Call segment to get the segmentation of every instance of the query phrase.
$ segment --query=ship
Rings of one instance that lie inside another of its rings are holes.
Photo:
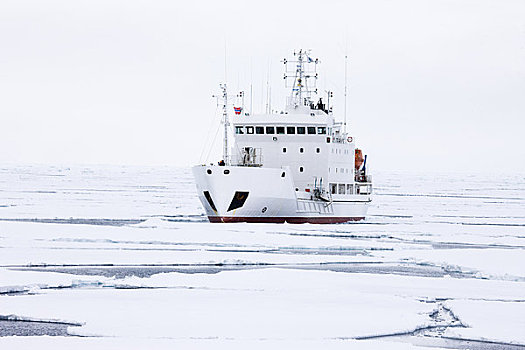
[[[196,165],[192,168],[198,195],[209,221],[213,223],[247,222],[254,223],[306,223],[319,224],[342,223],[365,219],[372,197],[372,176],[367,172],[366,155],[356,147],[355,138],[347,131],[346,114],[346,98],[347,92],[345,59],[345,102],[344,121],[336,121],[330,101],[334,92],[327,91],[326,104],[317,89],[319,59],[312,57],[311,50],[297,50],[291,59],[284,59],[285,70],[284,79],[289,90],[285,108],[281,111],[267,110],[263,113],[253,114],[246,110],[243,103],[238,106],[228,103],[241,95],[243,101],[243,92],[229,97],[226,84],[220,84],[221,92],[217,97],[222,105],[222,124],[224,128],[223,155],[217,163]]]

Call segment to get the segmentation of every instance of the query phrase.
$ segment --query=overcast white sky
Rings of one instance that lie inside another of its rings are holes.
[[[272,87],[272,104],[276,109],[285,103],[281,59],[299,48],[309,48],[322,61],[319,88],[335,90],[335,112],[342,118],[345,50],[349,56],[349,80],[348,115],[350,128],[374,169],[399,170],[403,169],[485,171],[498,169],[525,172],[525,1],[448,0],[288,1],[143,1],[129,0],[49,1],[1,0],[0,8],[0,163],[91,163],[191,165],[198,162],[212,122],[212,131],[217,125],[216,102],[211,98],[224,78],[225,41],[227,50],[227,80],[232,90],[254,88],[254,112],[263,105],[267,73]]]

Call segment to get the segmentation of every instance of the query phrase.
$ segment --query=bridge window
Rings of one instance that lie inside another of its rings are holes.
[[[353,185],[349,184],[347,184],[347,194],[352,194],[353,192]]]
[[[295,134],[295,127],[291,126],[293,127],[288,126],[287,129],[287,134]]]
[[[254,127],[252,126],[246,126],[246,130],[247,134],[253,134],[254,132]]]
[[[326,134],[326,127],[318,127],[317,130],[317,134]]]
[[[277,134],[285,134],[285,127],[281,126],[283,127],[278,127],[280,126],[276,127]]]
[[[330,193],[333,194],[337,194],[337,184],[335,184],[331,183],[330,185],[329,183]]]
[[[244,126],[236,126],[235,129],[235,133],[238,134],[244,134],[243,127]]]
[[[269,126],[267,127],[266,128],[266,134],[274,134],[275,132],[275,128],[273,126]]]
[[[255,128],[256,134],[264,134],[264,127],[260,126],[256,126]]]
[[[310,127],[307,127],[308,134],[316,134],[316,128],[314,127],[308,126]]]
[[[305,134],[306,130],[306,128],[304,127],[297,127],[297,134]]]
[[[338,194],[345,194],[345,184],[339,184],[338,187]]]

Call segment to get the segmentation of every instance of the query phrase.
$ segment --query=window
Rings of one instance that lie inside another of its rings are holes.
[[[318,127],[317,130],[317,134],[326,134],[326,127]]]
[[[283,147],[282,150],[283,153],[286,153],[287,151],[286,147]]]
[[[301,148],[299,149],[300,153],[304,153],[304,148]]]
[[[338,187],[338,194],[345,194],[345,184],[339,184]]]
[[[277,134],[285,134],[285,128],[281,126],[282,127],[277,126],[279,127],[276,127]]]
[[[266,127],[266,134],[274,134],[275,132],[275,128],[271,126],[267,126],[269,127]]]
[[[287,129],[287,134],[295,134],[295,127],[291,126],[291,127],[289,126],[285,129]]]
[[[256,126],[255,128],[256,134],[264,134],[264,127],[260,126]]]
[[[316,153],[320,153],[320,148],[316,148]]]
[[[306,130],[306,128],[304,127],[297,127],[297,134],[305,134]]]
[[[304,168],[303,167],[299,167],[299,172],[303,172],[304,170]]]
[[[311,126],[307,127],[308,134],[316,134],[316,128],[314,127],[309,127]]]
[[[244,126],[236,126],[235,129],[235,133],[238,134],[244,134],[243,127]]]
[[[349,184],[347,184],[347,194],[352,194],[353,192],[353,185]]]
[[[329,185],[330,189],[330,193],[332,194],[336,194],[337,192],[337,184],[332,184],[332,183]]]
[[[246,130],[247,134],[253,134],[254,132],[254,127],[252,126],[246,126]]]

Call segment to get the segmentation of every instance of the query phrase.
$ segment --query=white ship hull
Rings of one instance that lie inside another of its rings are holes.
[[[323,200],[314,198],[313,194],[305,191],[296,191],[290,169],[234,166],[196,166],[192,168],[199,196],[210,222],[234,222],[317,223],[339,223],[364,219],[370,202],[370,195],[335,195]]]

